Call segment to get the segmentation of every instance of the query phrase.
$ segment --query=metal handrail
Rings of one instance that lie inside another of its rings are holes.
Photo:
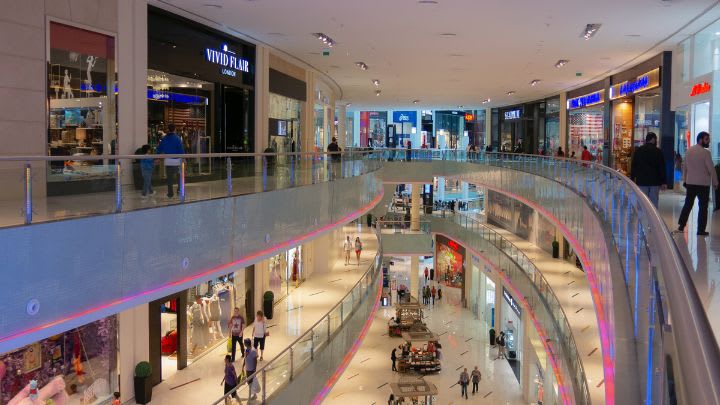
[[[332,313],[337,309],[344,305],[345,300],[349,297],[354,295],[354,291],[358,288],[366,277],[372,273],[373,278],[376,276],[381,266],[382,250],[381,244],[378,240],[378,249],[374,260],[371,265],[352,287],[348,291],[332,308],[302,334],[263,366],[256,370],[254,374],[245,377],[246,379],[257,378],[262,375],[286,354],[291,353],[294,347],[302,341],[312,340],[315,333],[315,329],[323,322],[330,319]],[[239,383],[235,388],[211,404],[212,405],[219,405],[232,396],[238,389],[242,387],[242,383]],[[262,387],[263,397],[266,393],[266,387]],[[353,311],[357,308],[353,305]],[[367,295],[370,290],[365,291]],[[265,399],[261,402],[264,403]]]
[[[579,373],[583,383],[580,388],[585,396],[585,404],[590,404],[590,397],[587,379],[582,360],[569,323],[568,318],[557,297],[552,288],[547,288],[549,293],[562,313],[563,320],[566,328],[570,332],[568,336],[571,341],[571,346],[575,348],[575,363],[579,365]],[[455,218],[463,217],[466,221],[470,221],[494,235],[499,239],[511,246],[531,265],[534,270],[533,274],[537,274],[546,286],[550,287],[550,284],[531,259],[525,254],[523,250],[495,230],[489,227],[478,220],[464,213],[451,214]],[[503,253],[520,268],[524,270],[522,265],[504,250],[502,246],[489,239],[485,239]],[[434,214],[432,215],[444,218],[448,218],[444,213],[439,216]],[[549,303],[545,302],[547,309],[552,308]],[[573,361],[567,363],[569,367],[573,367]],[[544,300],[543,292],[538,295]],[[566,346],[565,353],[570,352]],[[551,317],[557,322],[557,318]],[[533,279],[526,273],[527,277]],[[531,284],[535,285],[534,280]]]
[[[376,150],[368,151],[354,151],[328,152],[298,152],[276,153],[206,153],[184,154],[144,154],[138,155],[134,154],[96,155],[72,155],[56,156],[34,155],[0,156],[0,162],[8,161],[64,161],[68,160],[85,161],[112,160],[129,160],[176,158],[192,159],[205,158],[230,158],[253,157],[270,157],[293,156],[318,156],[354,155],[363,156],[375,154],[381,151]]]

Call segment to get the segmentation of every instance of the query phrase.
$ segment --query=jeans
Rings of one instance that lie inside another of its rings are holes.
[[[460,384],[461,388],[461,397],[463,397],[467,398],[468,396],[467,392],[467,388],[468,384],[466,383],[462,383]]]
[[[686,188],[686,198],[680,215],[679,222],[680,228],[684,228],[694,204],[695,199],[699,198],[699,208],[698,217],[697,232],[705,232],[707,223],[708,210],[710,191],[710,186],[692,185],[687,183]]]
[[[243,347],[242,336],[231,335],[231,341],[232,339],[231,347],[232,345],[231,352],[231,358],[233,362],[235,361],[236,351],[236,343],[239,343],[240,347],[241,356],[244,358],[244,352]]]
[[[659,200],[659,196],[660,186],[638,186],[643,193],[647,196],[655,207],[656,209],[658,208]]]
[[[473,381],[472,383],[473,387],[472,388],[472,392],[473,394],[477,392],[479,390],[478,387],[479,383]]]
[[[173,186],[176,182],[179,188],[179,172],[180,166],[165,166],[166,172],[167,196],[170,198],[174,196]]]
[[[153,192],[152,185],[152,179],[153,169],[152,167],[148,168],[142,167],[141,172],[143,180],[142,196],[145,196]]]

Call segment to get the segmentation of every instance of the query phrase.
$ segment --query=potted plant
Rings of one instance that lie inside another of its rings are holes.
[[[266,291],[263,296],[263,310],[264,314],[267,319],[272,319],[273,317],[273,311],[274,293],[271,291]]]
[[[135,401],[139,404],[146,404],[150,402],[152,397],[152,384],[151,380],[152,370],[150,363],[146,361],[142,361],[137,364],[135,368],[134,383]]]
[[[555,238],[552,243],[552,257],[555,258],[559,258],[559,243]]]

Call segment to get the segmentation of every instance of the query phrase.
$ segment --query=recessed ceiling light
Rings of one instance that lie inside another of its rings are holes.
[[[720,32],[715,32],[716,37],[717,36],[720,36]]]
[[[601,26],[601,24],[597,23],[590,23],[592,24],[587,24],[581,35],[585,40],[588,40],[594,36]]]
[[[641,37],[641,35],[637,34],[627,34],[624,36],[629,37]]]
[[[355,62],[355,65],[362,70],[367,70],[368,68],[368,67],[364,62],[358,61],[360,62]]]
[[[555,65],[556,68],[560,68],[569,63],[569,60],[561,59],[557,61]]]
[[[312,35],[329,47],[331,47],[335,45],[335,41],[331,38],[323,33],[313,33]]]
[[[539,79],[535,79],[530,82],[531,87],[532,86],[536,86],[540,81]]]
[[[352,103],[347,103],[346,102],[345,107],[348,107],[352,105]]]
[[[414,103],[412,104],[417,104],[421,101],[417,99],[412,101]]]
[[[489,103],[491,101],[490,98],[486,98],[488,99],[483,100],[482,103],[483,104]]]
[[[380,82],[378,79],[373,79],[372,82],[375,86],[379,86]]]
[[[506,94],[509,96],[511,96],[515,94],[517,92],[513,91],[508,91]]]
[[[418,3],[421,4],[438,4],[438,1],[432,0],[419,0]]]
[[[380,88],[379,90],[378,88],[375,92],[376,96],[380,96],[381,92]]]
[[[444,36],[454,36],[458,35],[455,33],[449,33],[450,32],[446,33],[442,33],[439,35]]]

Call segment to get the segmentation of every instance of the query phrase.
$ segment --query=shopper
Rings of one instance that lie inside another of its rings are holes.
[[[253,325],[253,347],[257,350],[259,346],[259,361],[263,361],[263,355],[265,344],[265,338],[270,335],[267,330],[266,323],[266,319],[264,316],[263,311],[257,311],[255,321]]]
[[[697,236],[708,236],[706,229],[710,191],[711,185],[714,189],[718,189],[718,179],[712,161],[711,154],[707,149],[710,145],[710,135],[704,131],[697,134],[697,144],[687,150],[682,176],[683,184],[687,191],[684,205],[679,220],[679,226],[678,231],[683,232],[689,216],[694,204],[695,198],[699,198],[699,206],[697,230]]]
[[[185,152],[182,140],[175,132],[175,124],[168,124],[168,132],[161,140],[157,148],[157,154],[184,154]],[[182,158],[164,158],[164,164],[166,173],[167,193],[167,198],[173,198],[174,195],[173,186],[177,181],[178,184],[178,193],[180,193],[179,184],[179,172],[182,162]]]
[[[431,290],[432,303],[433,305],[435,304],[435,300],[437,292],[437,291],[434,285]]]
[[[363,247],[362,243],[359,237],[356,237],[354,244],[355,251],[357,262],[358,267],[359,263],[361,254]]]
[[[468,375],[467,368],[464,368],[463,372],[460,375],[458,383],[461,387],[461,396],[468,400],[467,388],[470,380]]]
[[[350,239],[350,235],[346,236],[346,239],[343,244],[343,250],[345,261],[345,266],[349,265],[350,259],[350,253],[352,249],[353,245]]]
[[[236,372],[230,355],[225,355],[225,366],[224,377],[220,385],[224,385],[224,394],[226,395],[233,390],[232,397],[239,401],[236,391],[233,391],[238,384],[238,380]]]
[[[427,282],[429,278],[429,271],[428,267],[425,267],[424,270],[424,275],[426,283],[427,283]]]
[[[155,193],[152,188],[152,178],[154,166],[154,159],[141,159],[140,163],[143,182],[142,197],[146,197],[149,195],[154,195]],[[150,145],[146,144],[141,147],[141,153],[145,155],[149,154],[151,149]]]
[[[392,370],[393,371],[397,371],[396,364],[397,356],[396,354],[397,348],[393,348],[392,352],[391,352]]]
[[[562,147],[558,147],[556,155],[558,157],[564,157],[565,155],[562,149]]]
[[[440,285],[438,285],[438,299],[441,300],[442,298],[442,290]]]
[[[113,400],[111,404],[112,405],[121,405],[120,396],[121,398],[120,392],[114,392],[113,395]]]
[[[339,169],[339,164],[341,161],[341,152],[342,150],[337,143],[337,140],[334,136],[327,148],[327,152],[331,155],[329,156],[331,164],[330,177],[332,179],[337,178],[337,172]]]
[[[481,373],[478,368],[476,365],[471,373],[472,387],[472,394],[474,394],[479,391],[478,386],[481,379]]]
[[[244,351],[242,338],[242,334],[245,326],[245,322],[244,318],[240,314],[240,309],[236,307],[232,316],[228,323],[228,328],[231,334],[231,358],[234,363],[236,356],[236,344],[239,344],[242,358],[244,355]]]
[[[249,391],[251,394],[251,399],[256,399],[259,389],[254,389],[254,385],[256,388],[259,384],[253,384],[255,379],[253,375],[257,368],[257,353],[252,346],[253,342],[248,338],[244,340],[245,348],[245,354],[243,364],[243,369],[245,370],[246,380],[249,387]]]
[[[498,353],[496,358],[494,359],[496,360],[500,358],[506,358],[505,353],[505,335],[503,331],[501,331],[497,339],[496,340],[496,344],[498,348]]]
[[[568,158],[572,159],[576,159],[576,155],[575,151],[572,151],[570,157]]]
[[[391,393],[388,399],[388,405],[396,405],[396,402],[394,394]]]
[[[666,169],[663,154],[657,146],[657,134],[650,132],[646,135],[645,144],[636,149],[632,157],[630,178],[636,183],[641,190],[650,200],[657,209],[658,206],[660,189],[664,190],[667,188],[666,183]]]

